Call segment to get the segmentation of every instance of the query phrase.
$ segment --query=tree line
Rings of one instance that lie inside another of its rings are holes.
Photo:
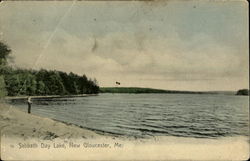
[[[149,88],[133,87],[101,87],[100,89],[100,93],[137,93],[135,94],[143,93],[162,93],[179,94],[214,94],[211,92],[206,92],[190,91],[183,91],[169,90],[157,89]]]
[[[13,67],[8,66],[8,59],[11,52],[10,48],[6,45],[0,41],[0,96],[9,95],[7,96],[30,95],[65,95],[88,94],[99,93],[99,87],[97,83],[96,79],[90,79],[85,75],[80,76],[71,72],[69,73],[64,72],[55,70],[49,70],[43,69],[39,70],[17,69],[11,68]]]
[[[237,91],[236,95],[240,95],[249,96],[249,89],[241,89]]]

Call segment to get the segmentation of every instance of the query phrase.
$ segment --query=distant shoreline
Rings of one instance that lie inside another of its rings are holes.
[[[173,90],[155,89],[151,88],[133,87],[100,87],[100,89],[99,94],[106,93],[110,93],[129,94],[210,94],[217,95],[215,94],[230,95],[236,95],[236,91],[185,91]],[[54,98],[66,98],[81,97],[98,96],[98,94],[80,94],[76,95],[53,95],[35,96],[30,96],[32,99]],[[8,96],[4,97],[5,100],[20,99],[27,99],[28,96]]]
[[[85,97],[92,96],[96,96],[99,94],[81,94],[79,95],[54,95],[38,96],[30,96],[32,98],[64,98],[79,97]],[[6,100],[15,99],[27,99],[27,97],[30,97],[28,96],[9,96],[5,97]]]
[[[218,94],[231,95],[235,95],[236,93],[236,91],[185,91],[173,90],[155,89],[151,88],[133,87],[100,87],[100,93],[133,93],[137,94],[153,93],[158,93],[175,94]]]

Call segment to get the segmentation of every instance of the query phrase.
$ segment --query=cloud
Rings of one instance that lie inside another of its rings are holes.
[[[125,2],[120,8],[117,3],[91,2],[78,2],[58,26],[61,18],[68,9],[70,2],[60,3],[50,2],[51,5],[43,5],[39,2],[34,4],[30,3],[23,4],[16,2],[12,4],[8,3],[1,7],[3,15],[0,19],[0,23],[4,24],[0,29],[3,33],[3,38],[12,48],[16,66],[37,69],[42,68],[62,70],[68,72],[72,71],[79,74],[85,74],[98,79],[101,86],[112,86],[112,82],[118,80],[124,80],[126,86],[144,86],[162,88],[205,89],[216,89],[221,88],[230,89],[223,85],[225,81],[234,85],[233,89],[248,85],[248,73],[249,65],[246,38],[243,34],[247,32],[245,20],[237,17],[244,17],[245,10],[242,11],[242,4],[234,5],[215,5],[209,2],[205,5],[201,1],[194,9],[192,4],[187,7],[181,3],[169,2],[165,6],[142,4],[136,1],[133,6]],[[231,7],[236,8],[236,12],[231,12]]]

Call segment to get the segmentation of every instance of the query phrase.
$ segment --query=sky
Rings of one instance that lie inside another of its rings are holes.
[[[21,68],[58,70],[76,73],[80,75],[85,74],[91,78],[96,78],[100,86],[105,87],[115,86],[116,81],[120,82],[122,87],[146,87],[162,89],[179,90],[212,91],[217,90],[236,90],[249,87],[248,10],[248,3],[244,1],[197,1],[182,1],[171,0],[167,1],[144,2],[138,1],[93,1],[49,1],[43,2],[21,1],[9,1],[0,3],[0,41],[7,43],[12,50],[12,66]]]

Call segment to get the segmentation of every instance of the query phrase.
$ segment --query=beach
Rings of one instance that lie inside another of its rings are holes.
[[[50,119],[37,116],[36,116],[32,114],[28,114],[21,111],[12,106],[5,105],[1,105],[0,122],[2,135],[7,135],[12,137],[25,138],[23,139],[36,138],[50,140],[58,137],[63,138],[91,138],[99,136],[95,133],[91,131],[83,129],[73,125],[67,125],[63,123]]]
[[[1,159],[6,160],[91,160],[156,160],[154,159],[163,160],[183,159],[202,160],[246,160],[249,156],[249,143],[247,137],[229,137],[218,139],[202,139],[166,136],[160,137],[154,137],[151,139],[133,139],[125,137],[118,137],[98,134],[92,131],[70,124],[65,123],[23,112],[12,106],[1,103],[0,108],[1,145]]]

